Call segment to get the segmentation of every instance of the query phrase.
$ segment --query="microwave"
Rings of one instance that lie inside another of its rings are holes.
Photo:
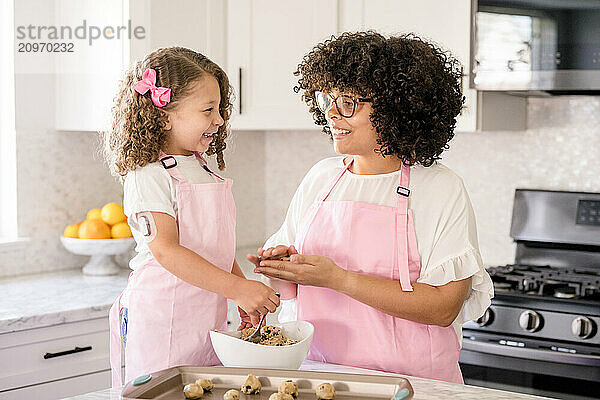
[[[554,94],[600,94],[600,0],[472,0],[470,84],[471,88],[487,91],[543,92]]]

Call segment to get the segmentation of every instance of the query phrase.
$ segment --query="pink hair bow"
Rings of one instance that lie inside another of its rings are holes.
[[[133,86],[134,90],[143,95],[150,89],[152,102],[158,107],[162,107],[170,102],[171,89],[163,87],[156,87],[156,70],[149,68],[144,71],[141,81],[136,82]]]

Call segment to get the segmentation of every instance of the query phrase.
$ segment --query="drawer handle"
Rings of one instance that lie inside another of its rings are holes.
[[[92,350],[92,346],[88,346],[86,347],[75,347],[74,349],[55,353],[46,353],[43,357],[44,359],[48,359],[62,356],[81,352],[86,351]]]

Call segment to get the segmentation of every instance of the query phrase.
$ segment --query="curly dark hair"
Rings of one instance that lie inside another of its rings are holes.
[[[425,166],[430,166],[448,146],[448,142],[453,138],[457,117],[463,107],[464,99],[461,89],[462,68],[460,62],[443,50],[413,34],[408,34],[387,38],[374,31],[353,33],[346,32],[316,45],[302,60],[293,74],[300,77],[293,91],[303,90],[302,99],[307,103],[316,125],[323,125],[323,132],[331,136],[331,131],[327,124],[325,114],[318,109],[314,96],[315,91],[329,91],[334,89],[373,99],[370,120],[378,135],[379,152],[382,156],[395,155],[409,165],[420,163]]]
[[[216,155],[218,167],[222,171],[225,167],[223,152],[226,147],[225,140],[228,134],[232,103],[232,90],[227,75],[219,66],[203,55],[190,49],[181,47],[157,48],[134,65],[119,83],[119,87],[112,110],[112,121],[110,129],[102,133],[104,144],[103,153],[113,175],[120,176],[122,180],[127,172],[158,160],[160,150],[164,147],[167,136],[165,129],[166,112],[175,109],[178,105],[180,100],[189,95],[191,87],[203,76],[212,75],[218,81],[221,99],[219,110],[224,122],[219,128],[208,148],[206,155]],[[161,109],[153,104],[149,92],[142,96],[133,89],[133,84],[141,79],[143,72],[148,68],[155,69],[157,76],[156,86],[171,88],[171,101]]]

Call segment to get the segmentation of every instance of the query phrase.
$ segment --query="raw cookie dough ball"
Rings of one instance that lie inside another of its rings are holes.
[[[228,390],[223,396],[223,399],[226,400],[239,400],[239,393],[237,390],[233,389],[230,389],[232,390]]]
[[[202,386],[201,386],[194,383],[186,385],[185,384],[184,390],[184,394],[187,399],[199,399],[203,397],[204,391],[202,387]]]
[[[203,388],[204,391],[211,391],[214,387],[214,385],[210,379],[197,379],[195,383]]]
[[[333,386],[329,383],[323,383],[318,386],[316,390],[316,394],[318,399],[327,400],[334,399],[335,397],[335,390]]]
[[[298,397],[298,387],[296,383],[290,380],[283,382],[279,385],[278,390],[279,393],[287,394],[291,395],[294,399]]]
[[[295,400],[293,399],[295,398],[290,395],[285,393],[281,393],[277,392],[279,393],[274,393],[270,395],[269,400]]]
[[[259,393],[262,387],[261,383],[260,382],[256,376],[252,374],[249,374],[242,385],[241,386],[241,391],[246,394],[254,394]]]

